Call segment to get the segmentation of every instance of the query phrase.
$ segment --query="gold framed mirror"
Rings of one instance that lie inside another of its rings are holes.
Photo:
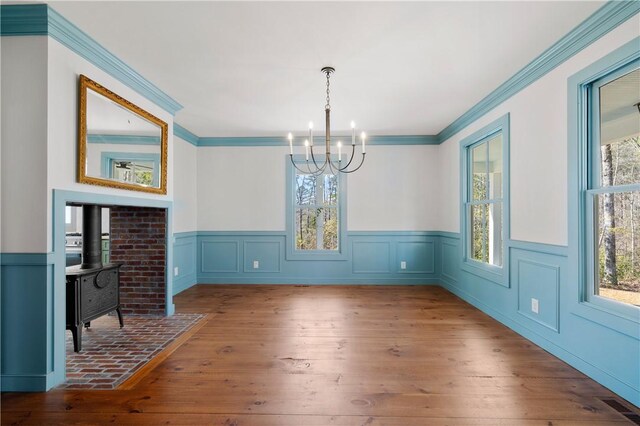
[[[161,194],[167,194],[167,159],[168,127],[167,123],[85,76],[80,74],[79,83],[79,121],[78,144],[78,182],[87,184]]]

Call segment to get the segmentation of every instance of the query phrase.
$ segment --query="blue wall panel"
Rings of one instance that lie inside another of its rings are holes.
[[[397,273],[405,273],[431,274],[435,273],[435,241],[401,241],[397,243],[396,252],[395,269]],[[401,262],[406,262],[406,269],[401,269]]]
[[[387,241],[354,241],[352,244],[352,269],[353,273],[381,273],[385,274],[390,272],[390,243]]]
[[[244,273],[276,273],[280,272],[283,249],[281,242],[277,240],[273,241],[244,241],[243,251],[244,263]],[[258,261],[258,267],[254,269],[254,261]]]
[[[537,253],[529,253],[518,250],[513,250],[511,259],[512,265],[512,282],[517,283],[518,299],[518,313],[555,331],[559,332],[559,299],[560,277],[560,266],[556,256]],[[532,311],[532,299],[538,300],[538,313]]]
[[[441,251],[441,277],[452,282],[457,282],[459,278],[459,273],[460,267],[459,260],[460,256],[459,247],[459,240],[454,238],[442,237],[440,241]]]
[[[208,273],[212,273],[239,272],[239,242],[226,239],[222,241],[213,241],[209,240],[200,241],[199,248],[199,272]]]
[[[174,268],[178,268],[178,274],[174,275],[173,290],[174,295],[192,286],[197,283],[197,232],[187,232],[183,233],[174,234]]]

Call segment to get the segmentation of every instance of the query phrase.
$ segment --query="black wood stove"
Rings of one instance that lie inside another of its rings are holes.
[[[96,205],[83,205],[83,228],[82,261],[80,265],[71,266],[66,268],[66,328],[73,333],[74,352],[81,352],[82,327],[89,327],[91,321],[113,311],[117,312],[121,329],[124,325],[120,307],[119,288],[119,269],[122,264],[102,264],[101,241],[101,207]]]

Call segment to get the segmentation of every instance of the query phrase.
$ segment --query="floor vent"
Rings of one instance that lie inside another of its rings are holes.
[[[616,399],[610,398],[599,398],[601,400],[615,410],[623,415],[628,419],[635,424],[640,426],[640,414],[633,411],[626,405]]]

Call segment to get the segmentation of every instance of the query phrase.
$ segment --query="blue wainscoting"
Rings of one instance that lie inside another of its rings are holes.
[[[197,232],[185,232],[174,234],[174,248],[173,252],[174,258],[173,264],[174,268],[173,295],[177,294],[189,288],[197,283],[197,272],[196,268],[197,248]],[[176,269],[178,273],[175,275]]]
[[[574,306],[580,304],[576,283],[569,282],[568,247],[509,240],[508,254],[510,287],[498,286],[491,282],[461,269],[461,251],[459,234],[448,234],[440,237],[441,263],[441,274],[439,278],[442,286],[463,299],[636,405],[640,405],[640,342],[636,337],[574,313]],[[532,312],[531,298],[539,300],[539,313]]]
[[[53,292],[54,260],[52,255],[47,253],[5,253],[0,256],[1,274],[1,326],[2,344],[0,353],[1,359],[2,391],[23,391],[44,390],[51,387],[53,364],[52,353],[48,349],[53,337],[53,325],[49,320],[53,314]]]
[[[262,284],[437,284],[440,271],[439,232],[388,231],[349,232],[345,258],[340,260],[287,260],[285,252],[286,232],[257,231],[232,232],[200,231],[174,234],[174,266],[178,267],[178,274],[174,278],[175,295],[197,283]],[[401,269],[401,261],[406,263],[405,269]]]

